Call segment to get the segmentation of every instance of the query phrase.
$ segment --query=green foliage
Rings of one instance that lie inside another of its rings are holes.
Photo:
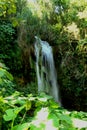
[[[74,1],[70,0],[58,1],[55,0],[55,5],[58,5],[56,6],[61,7],[62,5],[62,9],[60,8],[59,7],[55,15],[51,16],[53,17],[52,21],[53,20],[55,19],[55,23],[61,23],[62,30],[61,28],[58,36],[58,29],[54,28],[55,34],[55,42],[53,42],[57,44],[54,50],[55,63],[56,65],[58,76],[61,92],[61,94],[64,106],[67,108],[71,109],[82,110],[87,111],[87,102],[86,104],[87,96],[86,90],[87,88],[87,64],[87,46],[86,41],[87,43],[87,36],[86,27],[87,21],[86,23],[87,17],[85,14],[86,14],[87,9],[86,7],[87,3],[85,0],[81,1],[83,0],[78,1],[80,2],[73,0]],[[84,100],[83,102],[83,98],[84,96]]]
[[[24,0],[0,0],[0,61],[5,63],[7,67],[11,70],[12,74],[16,76],[18,79],[18,77],[22,77],[24,78],[22,83],[16,87],[18,89],[24,93],[25,93],[26,96],[29,92],[33,92],[35,95],[37,91],[35,85],[36,81],[35,83],[30,82],[35,78],[35,70],[34,66],[35,60],[34,49],[33,45],[34,41],[34,36],[36,35],[41,36],[39,37],[43,40],[49,41],[50,45],[54,46],[54,54],[55,62],[57,70],[59,85],[60,83],[61,95],[64,104],[67,108],[86,111],[87,109],[87,91],[86,93],[87,87],[87,51],[87,4],[86,0],[82,0],[78,1],[74,0],[36,0],[35,3],[33,2],[28,1]],[[1,78],[0,77],[0,82],[1,86],[6,86],[7,86],[12,89],[11,85],[14,86],[8,77],[6,78],[5,76],[6,80]],[[5,96],[5,91],[9,90],[8,89],[4,90],[3,87],[1,87],[2,91]],[[37,107],[39,104],[43,105],[42,102],[37,103]],[[0,72],[1,77],[2,76],[2,72]],[[22,91],[21,89],[23,86]],[[11,92],[10,89],[9,92]],[[9,74],[4,74],[7,75]],[[21,86],[20,88],[18,87]],[[27,87],[27,92],[26,90]]]
[[[1,47],[5,46],[7,42],[7,45],[5,49],[9,49],[9,47],[8,42],[9,44],[12,43],[13,39],[13,34],[14,36],[15,32],[14,28],[13,28],[11,23],[10,22],[6,23],[5,21],[0,21],[0,39],[1,45],[0,50],[1,48]],[[2,54],[3,50],[3,48],[1,51]]]
[[[58,103],[54,108],[54,103],[56,102],[52,101],[52,100],[50,96],[46,95],[43,92],[41,95],[37,95],[36,97],[30,94],[30,95],[27,96],[29,97],[25,97],[18,92],[16,92],[11,95],[11,96],[3,98],[4,97],[0,98],[0,106],[3,106],[4,104],[4,111],[3,109],[4,115],[2,112],[1,117],[3,116],[1,123],[1,129],[6,129],[4,128],[11,130],[25,130],[23,129],[37,130],[37,129],[41,130],[45,129],[43,130],[53,129],[57,130],[58,129],[62,129],[67,130],[67,129],[71,130],[76,130],[76,129],[73,123],[73,118],[78,118],[86,120],[87,118],[87,114],[83,112],[68,112],[67,110],[63,109],[58,106],[57,107]],[[41,102],[40,104],[36,105],[38,103],[36,102]],[[3,107],[0,107],[0,111],[1,109]],[[51,101],[51,105],[50,103]]]
[[[16,0],[8,0],[10,1],[4,0],[0,0],[0,16],[7,17],[8,16],[16,13],[16,8],[15,4]],[[10,6],[9,7],[9,5],[10,5]]]
[[[21,64],[20,51],[15,38],[17,38],[15,34],[16,34],[16,31],[13,27],[11,23],[12,22],[1,21],[0,24],[0,60],[6,64],[6,66],[10,68],[11,70],[11,72],[15,72],[19,70],[20,67],[21,69]]]
[[[14,91],[13,77],[6,69],[2,68],[0,68],[0,95],[2,96],[3,94],[4,97],[9,95],[13,93]]]
[[[13,94],[13,91],[11,91],[12,95],[9,94],[8,92],[9,89],[10,91],[10,87],[13,87],[13,77],[6,69],[2,68],[0,68],[0,77],[2,81],[1,83],[0,81],[0,88],[2,87],[6,89],[5,94],[5,96],[3,92],[2,94],[2,88],[0,91],[0,129],[15,130],[22,130],[26,129],[35,130],[46,130],[51,129],[51,128],[56,130],[59,129],[65,129],[74,130],[78,129],[74,126],[73,122],[73,118],[78,118],[82,120],[87,120],[87,114],[83,112],[75,112],[77,111],[69,112],[62,108],[55,102],[54,101],[52,97],[45,94],[46,93],[41,93],[40,95],[34,96],[31,94],[25,96],[24,97],[22,93],[15,91]],[[9,85],[9,88],[5,88],[8,87]],[[1,66],[4,67],[4,65]],[[9,83],[11,82],[12,84]],[[7,95],[11,95],[9,96]]]
[[[13,78],[11,74],[9,72],[2,68],[0,68],[0,78],[4,78],[2,77],[7,76],[7,79],[12,80],[13,80]]]
[[[29,123],[22,123],[24,124],[20,124],[12,128],[12,130],[22,130],[26,129],[27,130],[29,127]]]

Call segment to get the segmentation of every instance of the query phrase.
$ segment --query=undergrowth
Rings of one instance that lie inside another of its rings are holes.
[[[21,92],[16,91],[14,88],[13,77],[6,69],[2,68],[0,68],[0,130],[85,130],[87,129],[87,125],[85,126],[79,127],[79,125],[75,126],[74,121],[74,120],[78,119],[86,122],[87,120],[87,113],[85,112],[81,112],[73,111],[71,112],[59,106],[58,103],[55,102],[52,97],[45,94],[46,93],[41,93],[34,96],[35,95],[29,94],[25,95]]]

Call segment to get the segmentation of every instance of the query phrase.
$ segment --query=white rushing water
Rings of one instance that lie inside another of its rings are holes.
[[[53,56],[52,49],[48,42],[44,41],[43,41],[39,38],[36,36],[35,35],[36,40],[35,44],[35,48],[36,62],[36,73],[37,75],[38,89],[39,94],[40,92],[44,92],[52,96],[53,96],[54,100],[60,104],[59,91],[58,85],[57,82],[57,76],[55,68]]]

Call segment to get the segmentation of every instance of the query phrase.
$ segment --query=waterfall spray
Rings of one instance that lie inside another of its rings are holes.
[[[43,41],[39,38],[36,36],[35,35],[36,40],[35,44],[35,48],[36,62],[36,73],[37,75],[38,89],[39,94],[40,92],[44,92],[52,96],[53,96],[54,100],[60,104],[59,89],[59,87],[57,83],[57,76],[55,68],[53,56],[52,49],[48,42],[44,41]]]

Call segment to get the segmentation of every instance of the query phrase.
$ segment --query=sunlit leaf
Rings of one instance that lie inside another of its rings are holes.
[[[12,130],[28,130],[30,124],[28,123],[23,123],[25,124],[20,124],[13,127]]]
[[[40,129],[42,128],[38,126],[38,127],[32,124],[30,126],[30,130],[42,130],[44,129]]]
[[[21,107],[17,107],[13,109],[9,109],[5,111],[6,113],[6,115],[5,113],[3,117],[4,119],[6,121],[14,120],[17,116],[20,111],[25,107],[23,106]]]
[[[39,97],[38,95],[38,100],[45,102],[50,99],[52,99],[52,96],[47,95],[44,93],[40,93]]]
[[[18,107],[14,108],[14,113],[17,114],[26,106],[20,106],[22,107]]]
[[[5,121],[9,121],[15,119],[17,115],[16,114],[15,112],[14,114],[14,109],[10,109],[6,110],[6,115],[5,113],[3,117]]]
[[[2,68],[0,68],[0,77],[6,76],[9,80],[13,80],[13,77],[9,72]]]
[[[7,77],[9,80],[13,80],[13,76],[7,71],[5,69],[5,73]]]
[[[66,123],[71,125],[72,123],[72,121],[70,117],[66,115],[61,114],[61,116],[59,113],[58,117],[61,121],[65,121]]]
[[[55,127],[59,127],[59,119],[54,113],[50,113],[48,117],[48,119],[52,119],[53,120],[53,124]]]
[[[26,104],[26,110],[30,110],[31,108],[31,104],[32,106],[31,101],[27,101]]]
[[[18,24],[19,24],[17,19],[13,18],[12,21],[12,23],[14,27],[18,26]]]
[[[50,100],[49,103],[50,103],[50,107],[53,108],[58,108],[59,107],[58,102],[57,104],[54,100]]]

